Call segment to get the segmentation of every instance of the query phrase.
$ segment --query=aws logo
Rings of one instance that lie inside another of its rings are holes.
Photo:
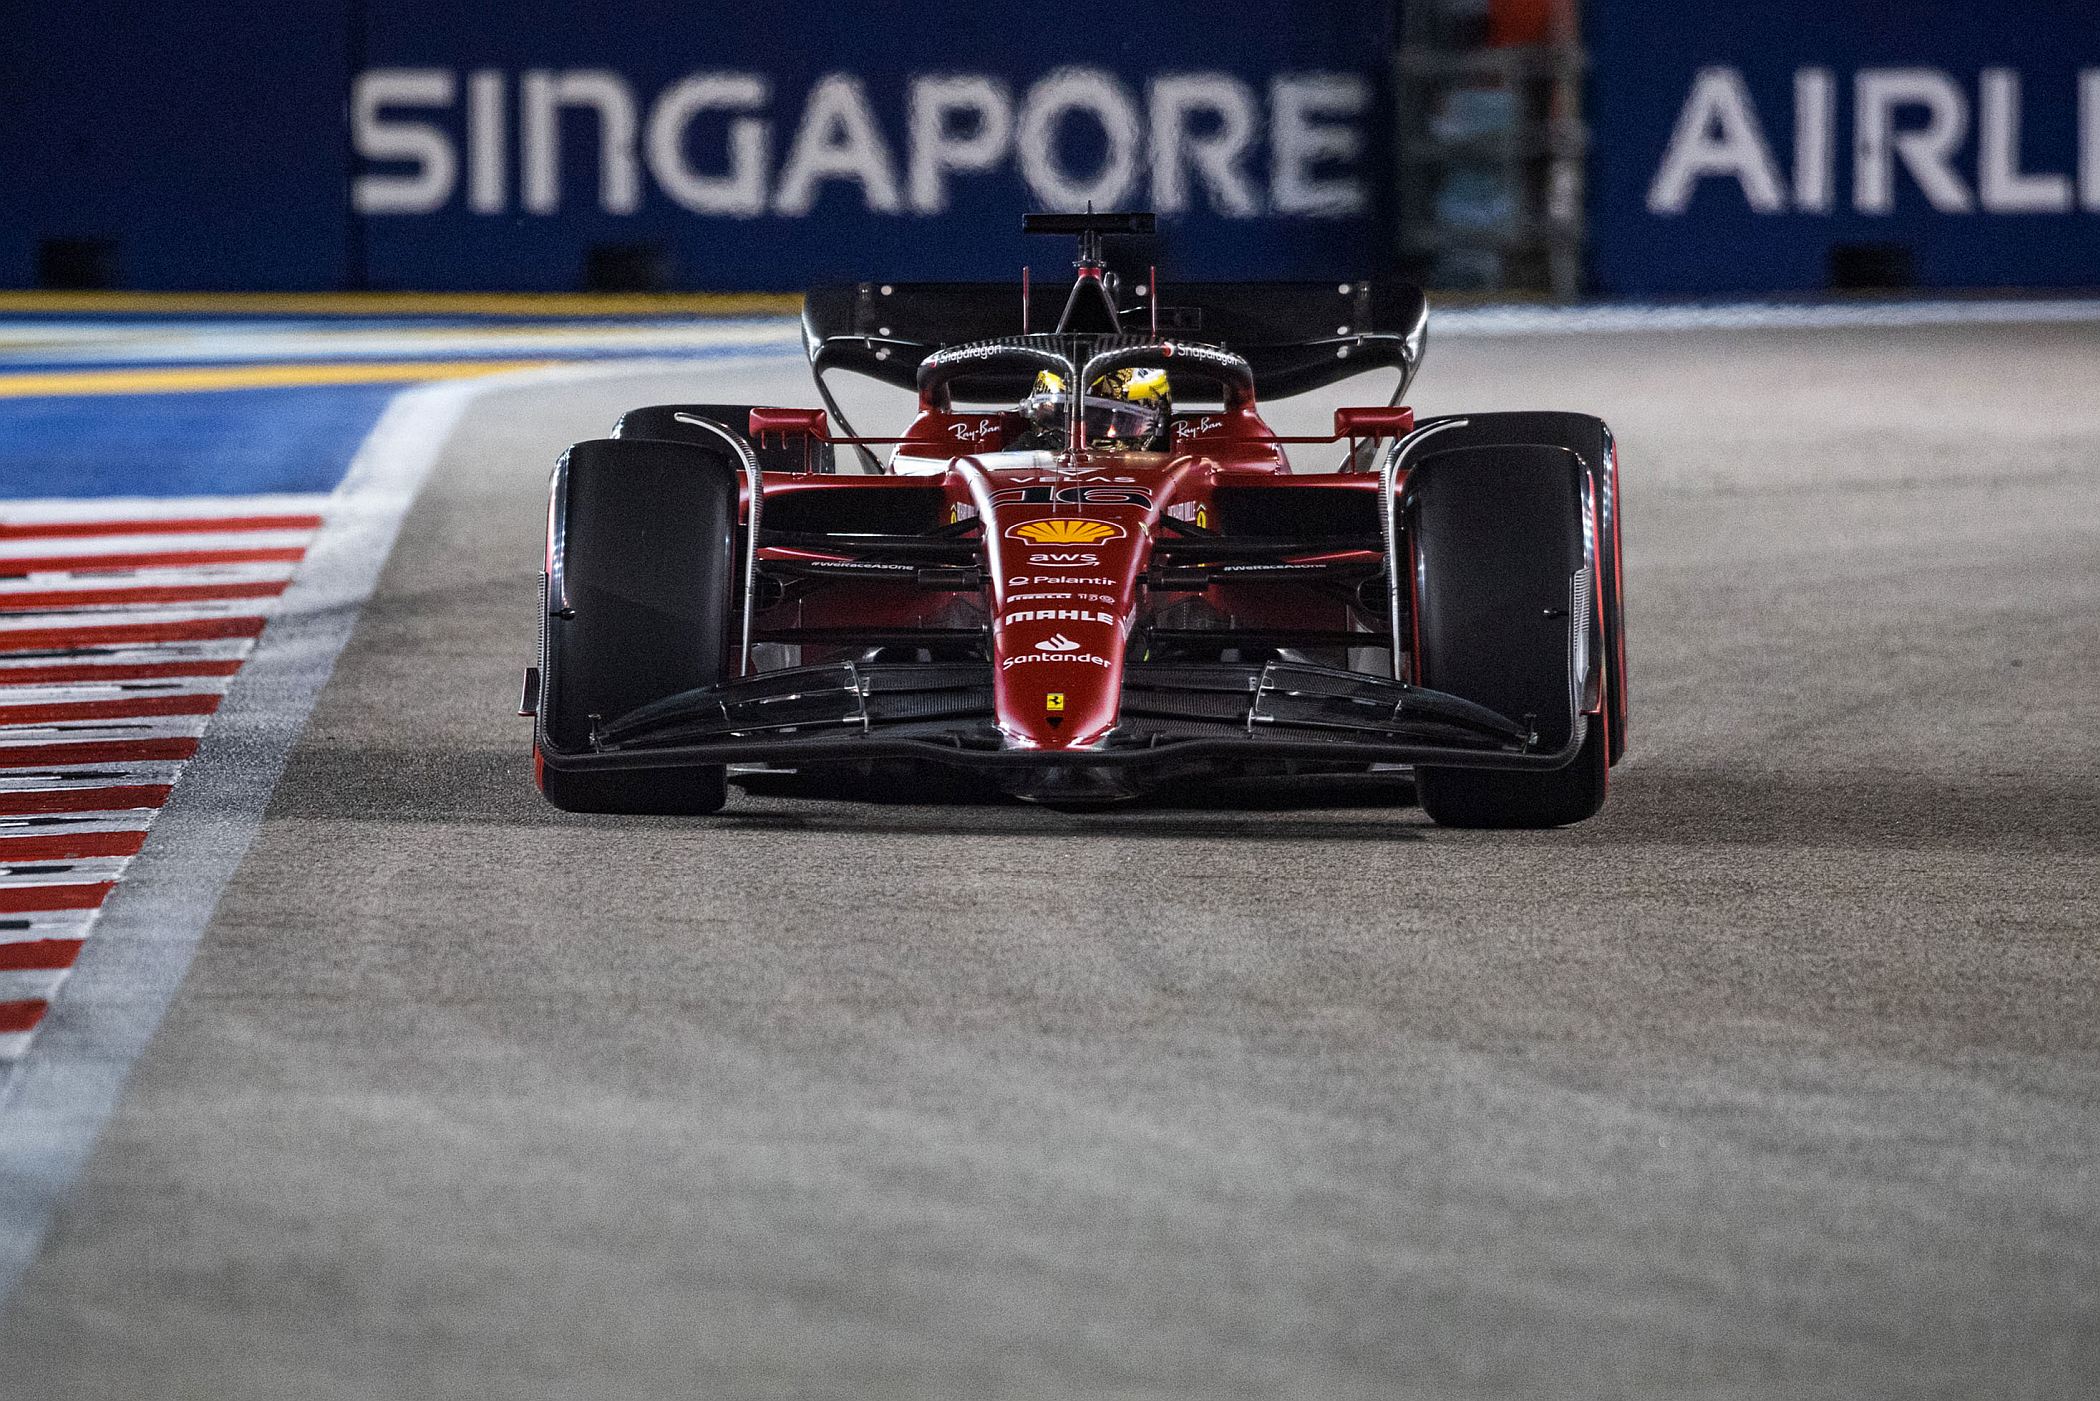
[[[1066,545],[1089,546],[1124,537],[1127,532],[1120,526],[1107,522],[1078,518],[1052,518],[1021,523],[1011,527],[1005,532],[1008,537],[1043,546]]]

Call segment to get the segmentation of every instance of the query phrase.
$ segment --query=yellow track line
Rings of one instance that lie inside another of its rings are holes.
[[[0,313],[103,313],[352,316],[478,315],[512,317],[703,315],[711,316],[792,314],[801,311],[802,297],[793,294],[741,293],[630,294],[551,293],[192,293],[0,291]]]
[[[472,361],[410,361],[153,369],[94,370],[0,375],[0,398],[21,397],[191,392],[289,386],[403,382],[483,376],[510,371],[542,368],[560,362],[544,360],[476,360]]]

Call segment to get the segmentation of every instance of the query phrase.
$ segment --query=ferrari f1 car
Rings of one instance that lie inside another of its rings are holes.
[[[1058,804],[1102,803],[1223,776],[1412,767],[1419,804],[1439,824],[1550,827],[1596,814],[1627,736],[1615,442],[1603,421],[1571,412],[1501,412],[1421,420],[1401,403],[1423,359],[1427,304],[1418,290],[1348,283],[1135,284],[1107,265],[1106,239],[1151,231],[1149,214],[1031,215],[1027,229],[1079,238],[1072,286],[876,283],[819,287],[808,293],[802,328],[822,410],[705,402],[642,408],[564,455],[553,473],[537,667],[526,672],[538,783],[549,800],[573,812],[699,814],[722,807],[728,767],[929,764],[978,771],[1015,796]],[[1388,404],[1335,410],[1331,435],[1284,437],[1265,422],[1256,400],[1314,392],[1369,370],[1398,373]],[[854,432],[826,377],[851,372],[917,393],[917,412],[895,437]],[[1333,446],[1329,470],[1293,471],[1285,449]]]

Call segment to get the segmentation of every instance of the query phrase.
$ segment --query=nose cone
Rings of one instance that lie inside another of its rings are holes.
[[[1134,603],[1131,581],[1144,543],[1141,522],[1039,518],[1002,524],[992,631],[996,711],[1000,727],[1024,747],[1067,748],[1095,743],[1117,724],[1125,647]],[[1089,530],[1082,544],[1066,538],[1072,525],[1112,526],[1115,534]]]
[[[983,521],[991,585],[995,710],[998,724],[1015,747],[1053,750],[1095,745],[1117,725],[1125,652],[1136,604],[1136,584],[1149,558],[1157,492],[1136,472],[1115,473],[984,473],[972,486]]]

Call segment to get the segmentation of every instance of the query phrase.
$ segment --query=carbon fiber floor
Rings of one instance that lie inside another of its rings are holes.
[[[466,422],[423,497],[165,1024],[43,1255],[0,1322],[0,1389],[25,1396],[1843,1396],[2089,1395],[2100,1372],[2100,797],[2100,337],[2068,327],[1444,340],[1421,384],[1423,408],[1592,407],[1612,418],[1623,447],[1636,728],[1604,817],[1554,835],[1457,834],[1424,826],[1401,785],[1269,786],[1096,817],[892,792],[825,800],[776,784],[711,821],[597,821],[555,815],[532,795],[509,702],[532,636],[531,587],[546,466],[558,446],[682,385],[610,380],[489,398]],[[797,394],[785,373],[724,375],[693,397]]]

